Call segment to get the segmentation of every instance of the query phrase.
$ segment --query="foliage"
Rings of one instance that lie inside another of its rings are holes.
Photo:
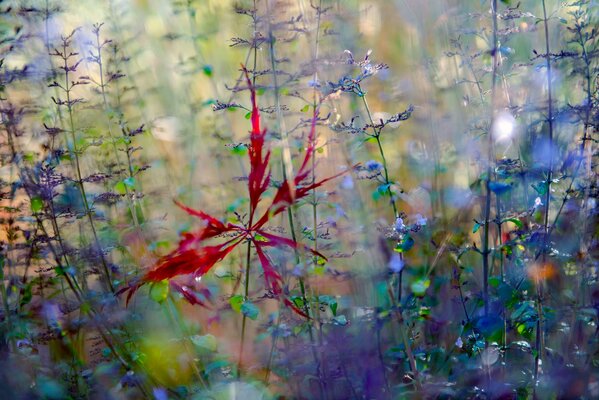
[[[156,399],[249,398],[389,399],[402,398],[599,398],[599,333],[597,132],[599,125],[599,5],[592,0],[557,3],[544,0],[352,1],[304,0],[60,2],[34,0],[2,3],[0,30],[0,212],[0,364],[5,398],[151,398]]]

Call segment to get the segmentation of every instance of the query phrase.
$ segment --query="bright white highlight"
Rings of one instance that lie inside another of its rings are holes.
[[[508,112],[500,112],[497,116],[493,124],[492,131],[493,136],[496,142],[503,142],[508,141],[512,138],[515,132],[516,128],[516,121],[514,117]]]

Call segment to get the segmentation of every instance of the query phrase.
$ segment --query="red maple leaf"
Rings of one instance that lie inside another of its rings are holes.
[[[247,224],[225,223],[203,211],[193,209],[176,201],[177,205],[189,214],[201,219],[204,225],[197,231],[184,233],[181,238],[176,249],[159,259],[155,266],[142,277],[140,281],[121,291],[129,290],[127,302],[138,288],[145,283],[156,282],[190,274],[196,277],[204,275],[241,243],[250,241],[254,247],[262,268],[266,288],[271,290],[278,297],[282,292],[282,277],[272,264],[265,250],[269,247],[279,247],[283,246],[296,250],[306,250],[326,260],[323,255],[291,239],[267,232],[264,227],[270,219],[284,211],[297,201],[307,196],[311,191],[344,172],[318,181],[304,182],[310,174],[310,164],[315,152],[315,136],[319,107],[314,107],[308,139],[308,146],[299,169],[293,178],[285,180],[277,189],[271,203],[260,217],[256,218],[257,208],[269,186],[271,179],[269,164],[271,153],[265,146],[266,129],[261,130],[261,118],[256,99],[256,91],[249,78],[248,71],[242,66],[251,95],[251,122],[252,126],[249,150],[250,172],[248,178],[249,206],[249,215]],[[186,286],[170,285],[180,292],[190,303],[201,304]],[[225,235],[229,240],[216,245],[206,245],[204,241]],[[286,298],[284,303],[299,314],[308,317]]]

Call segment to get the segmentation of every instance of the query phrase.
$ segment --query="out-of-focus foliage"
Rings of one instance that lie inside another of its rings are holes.
[[[0,2],[0,224],[0,378],[2,398],[213,399],[580,398],[599,398],[599,333],[597,131],[599,124],[599,5],[593,0],[554,2],[543,0],[239,0],[142,0],[74,1],[26,0]]]

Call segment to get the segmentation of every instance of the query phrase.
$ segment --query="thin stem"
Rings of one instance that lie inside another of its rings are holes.
[[[313,118],[317,118],[318,96],[317,84],[318,80],[318,70],[317,65],[319,53],[321,19],[322,9],[322,0],[319,0],[318,6],[315,7],[317,20],[316,25],[314,53],[312,62],[314,70],[313,79],[313,94],[312,105],[314,112]],[[313,187],[312,192],[312,212],[313,234],[314,243],[313,248],[315,252],[318,251],[318,214],[317,209],[318,205],[318,201],[316,185],[316,151],[314,151],[311,160],[311,179]],[[323,347],[323,326],[320,313],[320,297],[318,291],[313,290],[313,297],[315,297],[317,304],[315,313],[318,331],[319,346]],[[323,372],[323,378],[326,383],[326,361],[324,353],[322,354]],[[314,150],[316,150],[316,132],[315,132],[312,145]],[[318,258],[315,254],[313,258],[313,265],[317,266]],[[303,286],[303,280],[299,280],[302,293],[306,291]],[[306,311],[310,311],[307,307]]]
[[[411,369],[414,375],[414,381],[418,391],[422,390],[419,376],[419,372],[417,368],[416,361],[411,348],[411,344],[407,335],[403,317],[400,305],[401,297],[401,287],[402,271],[398,274],[400,289],[399,287],[397,302],[391,287],[387,281],[388,290],[391,302],[395,311],[400,329],[400,334],[402,338]],[[390,198],[390,203],[392,207],[395,219],[399,217],[395,199],[391,190],[387,162],[380,139],[381,129],[377,129],[375,124],[365,95],[361,96],[374,133],[371,136],[375,138],[382,161],[385,182],[388,186],[387,191]],[[403,256],[401,255],[403,261]]]
[[[380,137],[382,128],[377,129],[376,127],[365,95],[361,96],[364,105],[374,133],[371,136],[375,138],[381,159],[383,167],[385,184],[387,185],[387,193],[389,196],[394,215],[394,222],[399,216],[395,198],[391,189],[391,182],[389,179],[389,175],[387,163]],[[401,303],[402,293],[403,269],[401,269],[397,275],[397,299],[398,303]],[[400,258],[403,263],[403,254],[400,252]]]
[[[244,291],[244,301],[248,301],[249,293],[249,283],[251,264],[251,241],[249,240],[247,241],[246,264],[245,276]],[[242,319],[242,324],[241,337],[239,357],[238,364],[238,377],[241,377],[241,369],[244,347],[246,327],[246,323],[247,317],[244,312]]]
[[[268,387],[270,375],[272,370],[272,362],[274,358],[274,354],[275,352],[278,335],[276,331],[275,329],[274,334],[273,333],[271,348],[269,354],[269,358],[267,366],[264,381],[266,386],[267,385]],[[281,318],[280,313],[278,313],[277,318],[275,325],[274,324],[276,330],[277,329],[280,323]]]
[[[552,97],[550,49],[547,14],[545,0],[542,0],[542,4],[544,20],[545,53],[547,73],[548,107],[548,137],[550,153],[549,158],[549,164],[547,174],[547,190],[545,199],[544,222],[543,224],[545,233],[541,251],[542,256],[541,271],[545,268],[549,231],[549,216],[552,176],[553,162],[553,101]],[[539,369],[542,360],[545,347],[543,306],[544,296],[544,280],[542,271],[541,275],[537,281],[537,307],[538,317],[536,331],[535,349],[536,351],[534,367],[534,395],[536,398],[536,386],[538,381]]]
[[[375,138],[382,161],[383,168],[384,174],[385,184],[388,185],[387,192],[390,198],[390,202],[392,206],[395,219],[399,216],[397,208],[395,199],[391,190],[387,162],[381,142],[380,138],[381,130],[376,128],[367,100],[365,95],[361,96],[361,97],[371,124],[374,134],[370,136]]]
[[[190,343],[190,334],[187,328],[182,320],[180,313],[174,300],[170,294],[163,306],[168,317],[174,324],[178,326],[180,331],[183,336],[183,344],[185,349],[192,359],[192,368],[194,372],[201,384],[204,389],[208,388],[208,385],[197,365],[194,359],[194,352]],[[170,310],[171,306],[173,311]]]
[[[75,158],[75,163],[77,178],[77,182],[84,207],[92,232],[96,246],[96,250],[99,254],[107,285],[112,293],[115,292],[108,266],[97,233],[84,186],[79,157],[75,132],[73,112],[73,103],[71,100],[71,92],[73,85],[69,83],[69,71],[71,68],[68,63],[69,56],[67,52],[68,46],[66,40],[63,40],[63,53],[62,57],[64,62],[65,80],[65,88],[66,102],[69,119],[69,132],[71,137],[73,149],[72,152]]]
[[[592,104],[593,100],[592,87],[591,60],[588,53],[582,31],[582,27],[577,22],[576,29],[579,43],[582,49],[582,57],[585,64],[584,76],[585,82],[585,98],[586,102],[585,109],[585,114],[583,122],[583,129],[582,142],[579,149],[579,155],[576,167],[571,177],[569,185],[566,191],[559,208],[549,228],[546,241],[549,241],[552,233],[554,229],[572,190],[573,185],[583,164],[586,152],[587,164],[587,176],[590,177],[591,167],[591,157],[590,144],[588,147],[586,142],[590,142],[589,130]],[[587,207],[590,185],[587,185],[585,192],[583,207]],[[583,228],[581,232],[586,232],[587,218],[583,218]]]
[[[417,390],[421,392],[422,387],[414,355],[413,354],[410,341],[407,334],[407,330],[404,324],[404,319],[401,307],[397,304],[393,295],[391,286],[387,282],[387,287],[392,305],[394,311],[395,309],[396,318],[399,328],[400,333],[408,360],[410,367],[414,375],[414,383]]]
[[[293,167],[291,159],[291,154],[288,135],[282,110],[280,100],[279,85],[277,75],[277,68],[275,52],[275,39],[273,27],[269,19],[268,29],[269,41],[269,56],[271,65],[273,81],[277,124],[283,139],[282,154],[281,158],[282,166],[283,180],[288,182],[291,187],[295,182],[287,179],[293,176]],[[323,376],[321,376],[321,362],[319,361],[315,346],[309,301],[306,295],[306,286],[303,277],[298,277],[300,291],[304,306],[304,311],[307,316],[306,320],[310,340],[310,344],[319,379],[321,394],[321,398],[325,398],[326,392],[323,380]],[[290,206],[287,210],[287,215],[293,241],[297,242],[295,231],[293,213]],[[296,248],[295,253],[296,264],[300,264],[300,255]],[[270,0],[267,0],[267,12],[271,16]],[[296,189],[292,186],[291,191]]]
[[[104,80],[104,67],[102,57],[102,52],[103,44],[100,43],[100,29],[101,25],[98,25],[95,29],[96,40],[97,62],[99,69],[100,89],[103,101],[103,104],[105,112],[110,112],[106,92],[106,84]],[[140,235],[142,235],[141,227],[138,220],[136,207],[131,198],[128,186],[124,185],[127,203],[132,217],[133,222]],[[111,142],[119,170],[121,172],[124,168],[119,156],[119,152],[112,131],[112,125],[109,119],[107,125],[109,137]],[[129,177],[133,178],[132,173],[131,159],[130,159],[128,149],[126,151],[128,161]]]
[[[489,312],[489,286],[488,282],[490,265],[489,260],[490,251],[489,244],[490,240],[491,204],[492,193],[490,186],[492,175],[492,164],[494,160],[493,139],[492,131],[494,122],[496,103],[496,91],[499,48],[497,30],[498,32],[497,0],[493,0],[492,5],[493,33],[493,45],[492,50],[493,60],[491,98],[491,121],[489,126],[488,139],[488,163],[485,181],[484,225],[483,230],[483,247],[482,251],[483,263],[483,290],[484,312],[486,317]]]

